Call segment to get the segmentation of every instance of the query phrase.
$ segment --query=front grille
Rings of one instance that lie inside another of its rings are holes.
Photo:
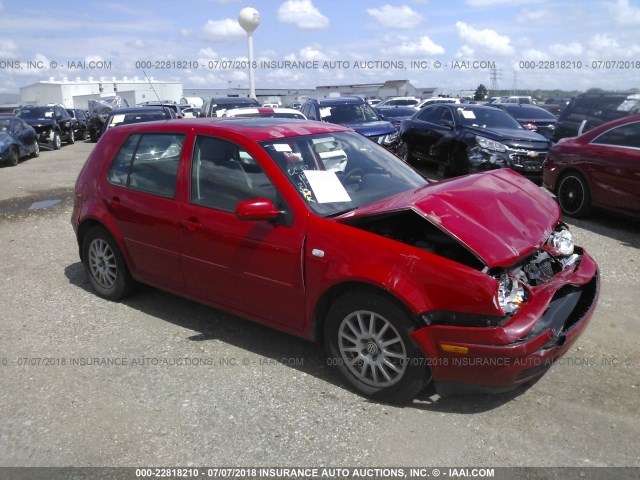
[[[546,156],[547,152],[546,150],[542,151],[534,150],[519,150],[509,153],[509,156],[512,166],[519,170],[523,170],[526,172],[542,172],[542,164]]]

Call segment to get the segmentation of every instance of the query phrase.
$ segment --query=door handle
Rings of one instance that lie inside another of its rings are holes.
[[[198,219],[193,217],[190,217],[190,218],[186,220],[181,222],[181,225],[189,231],[192,232],[199,230],[202,226]]]

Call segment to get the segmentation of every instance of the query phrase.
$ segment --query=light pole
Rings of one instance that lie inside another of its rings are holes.
[[[260,22],[260,14],[254,7],[246,7],[240,11],[238,18],[238,22],[243,29],[247,32],[248,48],[249,74],[250,91],[249,96],[252,98],[256,99],[255,86],[255,70],[253,64],[253,32],[258,26]]]

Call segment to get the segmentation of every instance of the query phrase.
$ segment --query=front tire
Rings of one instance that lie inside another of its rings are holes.
[[[19,162],[19,154],[18,149],[14,146],[12,147],[11,147],[7,161],[8,166],[17,166]]]
[[[56,133],[54,133],[53,145],[53,149],[55,150],[59,150],[61,147],[61,140],[60,135],[57,131]]]
[[[67,144],[69,144],[70,145],[75,143],[75,134],[72,128],[69,132],[67,140]]]
[[[424,357],[410,335],[414,328],[408,313],[399,304],[383,295],[362,289],[350,292],[338,298],[331,307],[327,315],[324,331],[325,345],[330,364],[336,365],[349,384],[361,393],[379,400],[398,403],[410,401],[422,390],[430,378]]]
[[[561,209],[564,214],[577,218],[583,218],[587,216],[591,213],[591,195],[588,183],[580,173],[574,172],[569,172],[561,177],[556,190],[556,195]]]
[[[399,157],[406,163],[410,165],[415,165],[416,161],[415,162],[415,158],[411,152],[410,148],[406,141],[402,141],[401,145],[399,148]]]
[[[32,159],[33,158],[39,157],[40,153],[40,148],[38,143],[37,140],[34,144],[34,150],[31,155]]]
[[[135,282],[131,276],[123,256],[117,244],[111,235],[103,227],[93,227],[85,235],[82,244],[82,260],[88,277],[93,289],[99,296],[111,300],[120,300],[132,292],[135,286]]]

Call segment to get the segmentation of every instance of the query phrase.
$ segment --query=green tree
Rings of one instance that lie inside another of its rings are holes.
[[[477,88],[474,95],[474,100],[483,100],[487,97],[488,91],[486,87],[482,84],[480,84]]]

